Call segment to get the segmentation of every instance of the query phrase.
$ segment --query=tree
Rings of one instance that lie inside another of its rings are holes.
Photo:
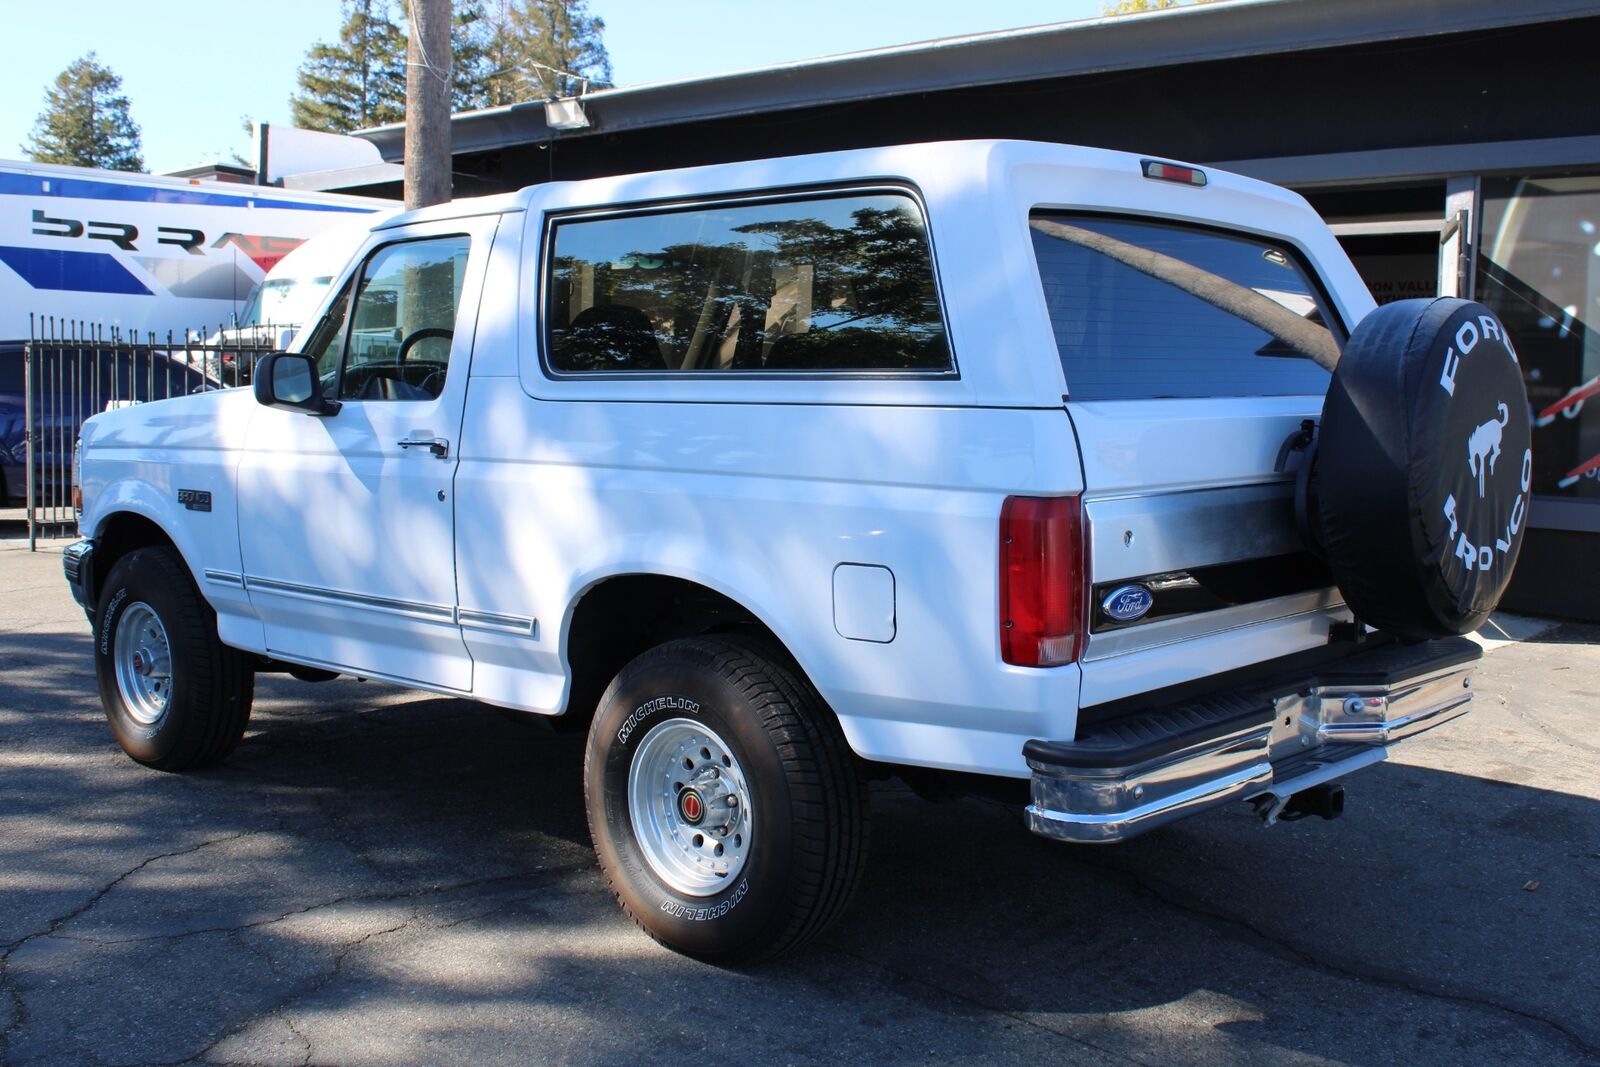
[[[591,89],[609,86],[612,76],[612,67],[603,41],[604,21],[589,13],[586,0],[522,0],[511,6],[513,23],[520,32],[520,60],[536,97],[556,97],[576,95],[580,89],[579,78],[586,79]]]
[[[454,0],[451,33],[453,64],[451,106],[456,112],[578,93],[582,79],[593,88],[609,86],[613,71],[603,42],[604,20],[590,14],[585,0]],[[404,120],[407,29],[393,14],[392,0],[344,0],[344,20],[337,44],[318,42],[309,51],[299,73],[299,90],[291,100],[294,124],[303,128],[340,132]]]
[[[604,20],[590,15],[583,0],[457,0],[455,46],[456,65],[455,106],[459,109],[501,106],[522,101],[577,94],[582,78],[593,88],[609,85],[613,71],[603,42]]]
[[[456,59],[454,104],[456,111],[501,106],[538,96],[522,63],[524,28],[518,21],[519,0],[457,0],[454,50]]]
[[[455,0],[450,44],[453,52],[451,106],[453,111],[473,110],[489,106],[489,86],[494,69],[491,53],[493,42],[493,25],[490,20],[490,12],[483,0]]]
[[[121,79],[98,61],[93,50],[68,66],[46,92],[44,111],[37,118],[25,150],[34,161],[128,171],[142,171],[140,127],[131,118],[128,98],[121,93]]]
[[[310,50],[298,73],[299,90],[290,100],[294,124],[302,128],[341,133],[404,120],[407,46],[405,33],[393,17],[390,0],[343,0],[343,21],[337,43],[317,42]]]
[[[1217,2],[1217,0],[1118,0],[1118,2],[1102,2],[1102,15],[1113,16],[1170,9],[1192,3],[1197,4]]]

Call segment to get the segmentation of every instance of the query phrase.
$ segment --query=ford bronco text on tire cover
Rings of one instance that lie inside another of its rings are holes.
[[[255,673],[379,678],[570,723],[589,732],[584,776],[590,827],[601,866],[625,909],[652,938],[700,958],[754,960],[804,943],[842,911],[862,871],[868,834],[864,780],[897,773],[921,788],[1023,786],[1030,829],[1065,842],[1114,842],[1231,801],[1250,801],[1266,821],[1340,812],[1341,778],[1383,759],[1390,745],[1466,712],[1477,646],[1468,640],[1507,586],[1529,513],[1530,421],[1512,344],[1490,311],[1462,299],[1408,300],[1378,309],[1334,238],[1301,197],[1252,180],[1124,154],[1026,142],[924,144],[539,186],[380,221],[292,350],[263,359],[253,385],[97,415],[83,429],[81,541],[65,553],[67,577],[93,620],[100,691],[113,733],[133,759],[172,772],[223,760],[245,733]]]

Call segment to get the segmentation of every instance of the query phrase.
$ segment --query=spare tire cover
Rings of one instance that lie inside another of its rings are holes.
[[[1512,574],[1528,519],[1532,470],[1531,428],[1523,381],[1515,352],[1497,317],[1480,303],[1454,298],[1400,300],[1375,310],[1359,324],[1344,349],[1325,401],[1317,446],[1313,507],[1327,561],[1344,598],[1359,619],[1411,641],[1463,633],[1477,628],[1495,607]]]

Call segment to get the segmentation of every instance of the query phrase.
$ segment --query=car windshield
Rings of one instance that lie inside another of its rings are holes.
[[[269,278],[260,285],[251,296],[240,318],[240,326],[253,326],[265,324],[297,326],[304,315],[294,309],[319,301],[323,292],[331,283],[331,276],[310,278]]]

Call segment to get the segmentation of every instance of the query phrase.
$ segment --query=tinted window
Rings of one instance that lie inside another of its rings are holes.
[[[1244,237],[1135,221],[1035,212],[1031,231],[1053,331],[1072,399],[1323,394],[1330,376],[1305,353],[1221,305],[1125,261],[1151,261],[1139,252],[1157,252],[1171,274],[1228,304],[1228,292],[1247,302],[1263,297],[1277,307],[1319,326],[1318,336],[1326,331],[1327,312],[1295,255],[1287,248]]]
[[[909,196],[887,193],[756,204],[733,204],[603,219],[575,219],[556,223],[547,309],[548,351],[551,368],[564,372],[787,372],[868,370],[947,371],[952,363],[940,315],[926,231],[916,203]]]

